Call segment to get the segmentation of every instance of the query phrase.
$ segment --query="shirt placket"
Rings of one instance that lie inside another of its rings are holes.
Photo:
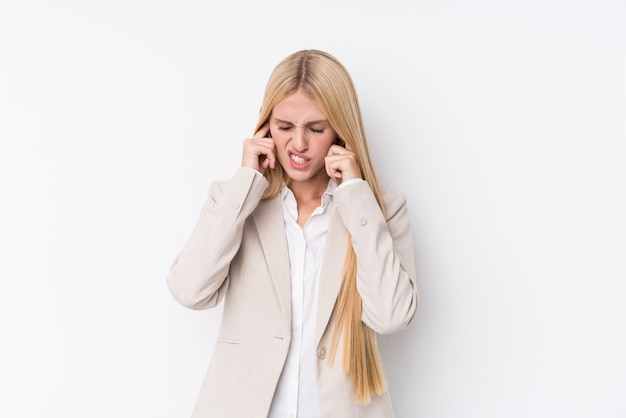
[[[304,301],[305,254],[306,250],[306,242],[304,232],[300,228],[296,244],[296,250],[293,258],[294,264],[292,267],[293,271],[292,294],[292,334],[291,345],[292,357],[295,361],[291,365],[290,374],[291,386],[292,390],[289,399],[289,406],[290,416],[296,417],[298,406],[298,401],[300,367],[299,360],[301,354],[302,344],[302,336]]]

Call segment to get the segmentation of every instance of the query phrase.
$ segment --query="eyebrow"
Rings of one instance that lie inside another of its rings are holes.
[[[288,124],[296,126],[309,126],[314,124],[323,123],[329,123],[328,120],[317,120],[308,122],[302,125],[297,125],[292,122],[279,119],[278,118],[274,118],[274,121],[280,123]]]

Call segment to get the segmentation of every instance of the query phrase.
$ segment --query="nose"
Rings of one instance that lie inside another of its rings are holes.
[[[291,138],[292,145],[296,151],[301,152],[305,152],[308,148],[308,139],[306,134],[305,127],[301,126],[295,126],[293,133],[292,140]]]

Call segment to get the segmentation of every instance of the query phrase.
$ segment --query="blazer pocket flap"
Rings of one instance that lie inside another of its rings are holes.
[[[228,339],[219,338],[218,340],[217,338],[217,343],[222,345],[225,346],[230,346],[234,347],[241,346],[241,342],[240,340]]]

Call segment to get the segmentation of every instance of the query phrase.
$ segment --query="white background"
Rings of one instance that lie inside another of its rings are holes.
[[[289,2],[285,1],[1,1],[0,6],[0,417],[188,417],[207,366],[219,322],[220,310],[194,312],[175,304],[165,285],[169,265],[192,231],[211,180],[231,177],[240,162],[241,141],[252,133],[270,69],[289,53],[305,48],[324,49],[339,58],[351,72],[359,93],[375,163],[383,183],[408,195],[415,239],[422,304],[409,330],[380,340],[398,418],[626,417],[626,163],[626,5],[623,1],[539,0]]]

